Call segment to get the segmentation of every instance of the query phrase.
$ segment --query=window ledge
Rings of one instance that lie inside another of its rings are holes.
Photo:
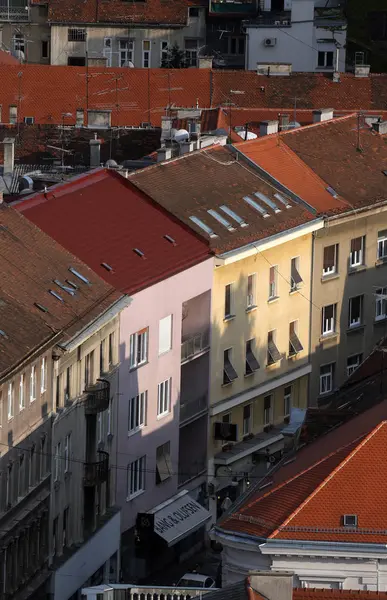
[[[321,282],[324,282],[336,279],[340,277],[339,273],[336,272],[331,274],[322,275],[321,280]]]
[[[289,353],[287,357],[289,359],[287,360],[292,360],[297,358],[299,353],[300,352],[292,352],[294,353]]]
[[[386,265],[387,265],[387,257],[383,257],[385,258],[376,259],[378,260],[375,263],[375,267],[380,267]]]
[[[332,333],[320,335],[319,341],[321,342],[328,341],[334,339],[338,337],[338,332],[332,332]]]
[[[145,365],[149,364],[149,361],[147,359],[146,361],[139,364],[135,366],[129,368],[129,372],[133,372],[140,368],[145,366]]]
[[[374,325],[382,324],[386,324],[387,319],[387,315],[382,318],[375,318],[374,321]]]
[[[223,321],[226,322],[233,321],[231,320],[235,319],[235,315],[228,315],[224,317]]]
[[[268,298],[267,303],[270,304],[275,302],[279,300],[279,296],[276,296]]]
[[[244,376],[246,378],[253,376],[256,372],[258,372],[259,369],[257,369],[255,370],[250,373],[245,373]]]
[[[269,369],[278,365],[281,363],[282,358],[280,359],[279,360],[269,364],[266,364],[266,368],[270,368]]]
[[[225,384],[224,381],[221,385],[222,388],[228,387],[228,386],[232,385],[233,381],[229,381],[231,382],[226,382]]]
[[[129,502],[133,500],[141,495],[146,491],[144,490],[139,490],[139,491],[129,496],[127,496],[126,501]]]
[[[300,286],[290,289],[289,294],[289,295],[293,295],[297,294],[300,290],[300,287],[302,286]]]
[[[357,266],[349,267],[348,271],[348,275],[350,275],[365,271],[367,269],[366,265],[359,265]]]
[[[132,436],[137,434],[139,432],[145,427],[143,426],[142,426],[135,429],[131,430],[128,431],[128,437],[132,437]],[[111,435],[112,438],[112,434],[108,434]]]
[[[246,313],[249,313],[254,311],[258,308],[257,305],[253,305],[246,308]]]
[[[169,349],[158,353],[158,357],[164,356],[165,355],[169,353],[170,351],[171,353],[172,348],[173,347],[169,348]]]
[[[170,410],[167,412],[162,413],[158,415],[156,416],[158,417],[156,417],[158,421],[159,421],[165,418],[172,413],[171,412]]]
[[[347,329],[347,334],[358,331],[364,331],[365,324],[360,324],[355,326],[349,327]]]

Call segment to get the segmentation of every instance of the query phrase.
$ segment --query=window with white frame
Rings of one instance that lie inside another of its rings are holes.
[[[93,351],[89,353],[85,356],[84,363],[84,385],[86,386],[90,384],[94,383],[94,349]]]
[[[61,444],[60,442],[55,446],[54,461],[54,481],[58,481],[60,479],[61,469]]]
[[[151,41],[149,40],[143,40],[142,45],[143,46],[142,51],[142,67],[145,68],[150,68],[151,64]]]
[[[299,271],[299,267],[300,261],[299,257],[293,257],[291,260],[291,272],[290,291],[292,292],[298,290],[301,285],[303,281],[300,275]]]
[[[165,40],[160,41],[160,65],[166,67],[169,59],[169,42]]]
[[[13,47],[15,52],[21,52],[25,53],[25,39],[23,34],[21,33],[14,33],[13,40]]]
[[[99,354],[99,372],[101,376],[105,371],[105,359],[106,343],[106,339],[102,339],[100,343]]]
[[[329,335],[334,333],[336,329],[336,304],[333,304],[322,307],[322,328],[321,332],[323,336],[325,335]]]
[[[41,368],[40,385],[41,393],[44,393],[46,389],[47,383],[47,362],[46,357],[43,357],[41,361]]]
[[[272,418],[272,397],[273,396],[269,395],[265,397],[264,398],[264,426],[267,426],[271,424]]]
[[[360,296],[353,297],[349,299],[349,307],[348,324],[349,328],[357,327],[362,324],[363,306],[363,295],[358,295]]]
[[[364,236],[355,238],[351,239],[351,244],[350,255],[349,260],[350,268],[354,268],[360,266],[364,264],[365,254],[364,250],[365,248],[365,237]]]
[[[277,297],[278,295],[278,270],[277,272],[278,267],[276,265],[271,267],[270,266],[269,277],[269,300]]]
[[[159,320],[159,355],[163,354],[171,350],[172,346],[172,315],[169,315]]]
[[[291,409],[292,405],[292,386],[288,386],[284,388],[284,416],[285,418],[290,416]]]
[[[147,457],[143,456],[142,457],[134,461],[128,465],[127,470],[127,498],[128,500],[141,493],[145,490],[145,480],[146,458]]]
[[[14,414],[14,385],[12,381],[8,386],[8,402],[7,407],[8,405],[8,418],[9,420],[13,418]]]
[[[198,67],[198,39],[185,39],[185,49],[186,67]]]
[[[25,377],[23,372],[20,376],[19,383],[19,410],[23,410],[25,407]]]
[[[383,260],[387,258],[387,230],[384,230],[379,232],[378,231],[377,249],[377,257],[379,260]]]
[[[333,245],[327,246],[324,248],[323,263],[323,276],[331,275],[338,272],[338,243]]]
[[[318,51],[318,67],[323,68],[332,68],[333,66],[334,56],[334,52],[332,51]]]
[[[247,309],[250,309],[256,306],[256,273],[248,275],[247,282]]]
[[[156,448],[156,484],[159,484],[171,477],[173,473],[172,466],[170,451],[170,443],[169,441]]]
[[[347,358],[347,375],[348,377],[358,368],[362,361],[362,354],[360,353],[351,356]]]
[[[387,318],[387,287],[381,287],[376,290],[375,295],[375,320],[381,320]]]
[[[320,367],[320,395],[323,395],[332,392],[333,388],[334,364],[335,363],[329,363],[331,364],[324,365]]]
[[[70,463],[71,443],[71,434],[67,434],[65,438],[64,447],[64,471],[65,473],[69,472],[70,468]]]
[[[167,414],[170,412],[171,400],[171,385],[172,379],[170,378],[158,384],[158,395],[157,412],[157,416],[162,416]]]
[[[148,341],[149,329],[145,328],[130,336],[130,368],[135,368],[141,365],[146,363],[148,359]]]
[[[34,364],[31,368],[30,377],[30,402],[33,402],[36,398],[36,367]]]
[[[226,319],[233,316],[233,285],[232,283],[225,285],[225,293],[224,314],[224,318]]]
[[[128,426],[128,431],[131,432],[137,431],[146,425],[147,403],[147,396],[149,392],[145,391],[130,399],[129,403]]]
[[[120,39],[119,42],[119,66],[122,67],[126,66],[130,66],[129,63],[134,64],[134,41],[130,40]]]
[[[252,429],[252,404],[248,404],[243,407],[243,434],[244,436],[250,434]]]

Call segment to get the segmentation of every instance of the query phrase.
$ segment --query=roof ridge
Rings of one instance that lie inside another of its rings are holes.
[[[316,123],[313,123],[300,127],[279,132],[279,136],[284,136],[288,134],[295,134],[311,128],[333,124],[346,120],[350,118],[356,117],[359,111],[352,111],[351,113],[337,117],[334,117],[325,121],[321,121]],[[320,109],[312,109],[311,108],[312,112]],[[332,109],[334,113],[335,109]],[[275,135],[274,133],[269,135]]]
[[[382,421],[358,444],[356,446],[340,463],[317,487],[298,507],[275,531],[270,534],[269,538],[274,538],[281,529],[283,528],[308,504],[333,478],[376,434],[381,428],[387,424],[387,421]]]

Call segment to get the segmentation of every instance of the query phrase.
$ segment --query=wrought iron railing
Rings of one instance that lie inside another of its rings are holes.
[[[104,411],[108,409],[109,405],[110,397],[110,383],[106,380],[101,379],[94,384],[86,386],[85,393],[86,396],[85,401],[85,412],[90,415],[99,413]]]
[[[189,402],[180,405],[180,424],[181,424],[190,419],[203,412],[208,409],[208,404],[207,395],[203,395]]]
[[[83,477],[84,486],[88,487],[93,486],[106,482],[108,478],[109,462],[109,453],[102,451],[98,451],[97,455],[98,455],[99,460],[95,462],[88,462],[84,463],[84,479]]]
[[[185,362],[193,358],[202,352],[209,348],[210,339],[209,330],[208,328],[207,330],[194,335],[188,338],[182,342],[181,349],[181,362]]]

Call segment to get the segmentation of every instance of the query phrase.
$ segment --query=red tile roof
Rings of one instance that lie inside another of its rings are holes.
[[[387,543],[387,533],[385,519],[387,488],[386,474],[380,457],[384,455],[387,439],[387,402],[385,401],[352,419],[301,449],[292,462],[286,463],[252,491],[248,499],[231,514],[227,515],[218,525],[223,529],[238,533],[245,533],[262,538],[274,538],[369,543]],[[357,514],[359,527],[352,529],[342,526],[343,514]]]
[[[0,50],[0,65],[19,65],[20,67],[20,61],[15,57],[9,53],[2,50]]]
[[[15,208],[87,264],[99,275],[120,291],[134,293],[167,278],[208,258],[210,254],[207,244],[193,232],[150,200],[120,175],[106,169],[98,169],[89,173],[53,187],[45,194],[36,194],[23,201],[14,204]],[[134,252],[135,247],[145,254],[143,259]],[[166,234],[175,240],[176,246],[165,239]],[[101,263],[106,263],[112,267],[111,273],[103,267]]]
[[[369,600],[385,600],[387,597],[387,592],[380,592],[364,590],[329,589],[305,588],[293,588],[293,600]]]

